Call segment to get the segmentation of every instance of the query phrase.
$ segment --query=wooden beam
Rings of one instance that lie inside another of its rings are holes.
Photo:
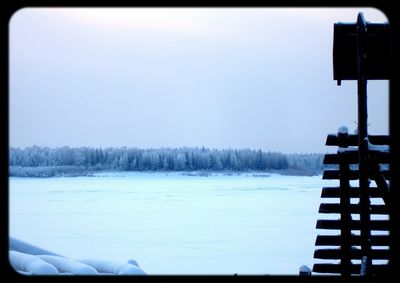
[[[370,143],[374,144],[375,145],[389,145],[390,139],[391,138],[387,135],[369,135],[368,138]],[[327,137],[326,141],[326,145],[329,146],[339,146],[339,142],[338,135],[336,134],[329,134]],[[358,144],[358,135],[354,134],[349,134],[348,137],[348,141],[346,145],[341,147],[352,146],[357,146]]]
[[[316,239],[315,245],[318,246],[340,246],[341,240],[341,235],[318,235]],[[371,238],[371,245],[374,246],[389,246],[390,242],[390,238],[389,235],[372,235]],[[360,246],[361,244],[361,236],[357,235],[351,235],[350,240],[350,244],[353,246]]]
[[[341,264],[324,263],[322,264],[314,264],[313,268],[313,272],[319,273],[323,273],[340,274],[342,269]],[[386,273],[388,269],[388,265],[385,265],[381,264],[379,265],[375,265],[371,266],[371,271],[376,274],[384,274]],[[355,274],[359,275],[360,273],[361,265],[359,264],[352,264],[351,267],[351,274]]]
[[[319,213],[330,214],[335,214],[341,213],[342,209],[342,204],[336,203],[321,203],[319,209]],[[389,213],[387,206],[383,205],[370,205],[370,214],[388,215]],[[359,214],[360,210],[359,204],[350,204],[349,203],[348,208],[351,214]]]
[[[374,161],[380,164],[389,164],[390,160],[390,157],[389,152],[385,152],[369,151],[369,156],[374,159]],[[344,158],[347,163],[352,164],[358,164],[359,159],[358,156],[358,151],[344,151],[346,152],[341,152],[342,158]],[[328,164],[339,164],[340,162],[339,155],[337,154],[325,154],[323,162],[323,164],[327,165]]]
[[[314,258],[319,259],[341,259],[343,253],[341,249],[317,249],[314,253]],[[371,259],[374,260],[382,260],[389,259],[389,250],[387,249],[371,249],[370,251]],[[346,252],[346,253],[349,258],[354,259],[362,259],[363,255],[361,249],[357,249],[353,248]]]
[[[321,193],[321,198],[339,198],[340,196],[340,187],[323,187]],[[373,198],[383,198],[384,196],[384,192],[380,189],[376,187],[370,187],[369,189],[370,197]],[[349,196],[352,198],[358,198],[359,196],[359,188],[357,187],[351,187],[349,190]]]
[[[339,180],[340,178],[340,171],[336,169],[325,169],[323,173],[323,179],[329,179],[327,180],[335,179]],[[351,180],[358,180],[359,178],[359,170],[349,170],[348,174],[348,178]],[[390,178],[390,171],[387,169],[385,169],[380,172],[386,180],[389,180]]]
[[[340,230],[342,224],[340,219],[338,220],[318,220],[317,223],[316,228],[319,229],[336,230]],[[370,230],[381,231],[388,231],[389,229],[389,220],[370,220]],[[360,230],[361,226],[360,221],[358,220],[352,220],[350,224],[352,230]]]

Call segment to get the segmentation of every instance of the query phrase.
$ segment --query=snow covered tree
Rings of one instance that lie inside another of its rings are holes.
[[[66,147],[53,148],[33,146],[24,148],[9,148],[9,166],[19,167],[69,166],[84,167],[88,170],[123,170],[136,171],[207,170],[215,171],[226,170],[245,171],[254,170],[258,171],[295,169],[301,172],[317,173],[323,171],[323,154],[284,154],[276,152],[246,149],[208,149],[204,147],[200,148],[174,148],[144,149],[121,147],[123,148],[90,148],[86,147],[74,148]],[[23,172],[14,168],[13,172]]]

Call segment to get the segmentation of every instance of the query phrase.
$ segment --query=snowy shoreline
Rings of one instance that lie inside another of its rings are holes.
[[[205,170],[197,171],[113,171],[109,170],[95,171],[83,170],[79,172],[75,168],[66,171],[45,167],[28,167],[10,166],[9,177],[28,178],[47,178],[70,177],[105,177],[109,176],[113,177],[118,176],[122,177],[128,175],[130,176],[136,174],[153,174],[176,175],[195,177],[226,176],[240,176],[244,175],[250,177],[270,177],[272,174],[286,176],[317,176],[322,175],[322,172],[310,172],[301,170],[293,169],[272,170],[264,171],[203,171]]]

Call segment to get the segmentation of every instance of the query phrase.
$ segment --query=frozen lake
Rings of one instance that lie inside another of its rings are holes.
[[[324,181],[321,176],[303,177],[272,174],[267,178],[259,173],[245,173],[238,175],[189,176],[178,173],[105,173],[93,177],[27,178],[10,178],[10,236],[75,259],[86,258],[114,259],[124,261],[135,259],[147,274],[297,274],[301,265],[312,267],[315,238],[317,234],[315,227],[318,215],[321,187],[337,183]]]

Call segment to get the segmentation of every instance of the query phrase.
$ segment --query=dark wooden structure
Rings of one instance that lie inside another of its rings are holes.
[[[390,251],[390,247],[393,242],[389,233],[391,228],[390,217],[390,187],[388,182],[391,173],[389,169],[390,160],[389,147],[390,143],[389,136],[372,136],[368,134],[367,113],[367,79],[390,79],[391,49],[389,24],[368,24],[360,12],[355,24],[335,24],[334,33],[333,61],[334,65],[334,79],[338,81],[339,86],[341,80],[357,80],[358,93],[358,125],[357,134],[349,135],[346,128],[341,127],[336,135],[328,135],[326,146],[338,146],[337,154],[327,154],[324,159],[324,164],[335,167],[324,171],[323,179],[339,179],[339,186],[323,188],[321,198],[326,199],[337,198],[337,202],[320,203],[319,214],[338,214],[338,219],[323,219],[317,221],[317,229],[330,230],[337,230],[336,234],[322,235],[317,235],[314,258],[321,260],[331,260],[327,263],[316,263],[313,268],[313,272],[339,274],[345,277],[355,274],[366,276],[374,275],[387,271],[389,261],[393,255]],[[356,187],[353,181],[358,181]]]
[[[318,235],[315,244],[317,248],[314,253],[314,258],[331,261],[327,263],[316,263],[313,268],[313,272],[340,274],[345,277],[354,274],[361,274],[361,262],[364,257],[369,257],[365,263],[366,273],[375,274],[386,271],[387,266],[386,262],[374,264],[376,260],[389,260],[389,248],[390,244],[389,231],[389,213],[388,206],[390,201],[388,181],[390,177],[388,166],[390,158],[388,148],[389,136],[368,136],[369,141],[368,148],[368,161],[367,172],[369,185],[367,190],[368,204],[368,215],[378,219],[368,219],[368,248],[367,253],[362,250],[365,234],[362,234],[362,222],[361,213],[363,213],[360,201],[360,195],[362,188],[358,185],[354,185],[355,181],[360,181],[358,135],[349,135],[345,129],[341,129],[337,134],[327,135],[326,146],[339,146],[336,154],[325,154],[324,163],[332,168],[324,170],[323,179],[339,180],[339,186],[322,188],[321,198],[325,200],[320,204],[319,213],[337,215],[338,219],[322,219],[317,221],[317,229],[335,231],[333,236],[331,231],[326,235]],[[334,198],[337,202],[331,202]]]

